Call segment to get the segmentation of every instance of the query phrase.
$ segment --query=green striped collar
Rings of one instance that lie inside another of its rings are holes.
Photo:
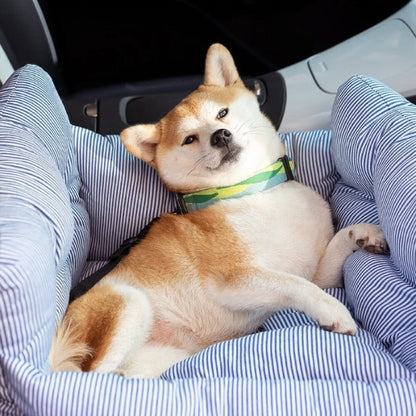
[[[221,200],[241,197],[247,195],[263,191],[268,189],[288,180],[294,179],[295,175],[295,171],[293,161],[285,155],[274,163],[266,168],[259,171],[252,176],[234,185],[206,189],[187,194],[179,195],[179,212],[184,213],[204,208]]]

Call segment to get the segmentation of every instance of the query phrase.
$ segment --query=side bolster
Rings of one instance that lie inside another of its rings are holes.
[[[48,359],[48,361],[52,372],[69,371],[81,371],[83,362],[90,358],[92,354],[92,351],[86,343],[79,341],[79,328],[76,323],[72,322],[70,318],[64,318],[58,325],[56,329]]]

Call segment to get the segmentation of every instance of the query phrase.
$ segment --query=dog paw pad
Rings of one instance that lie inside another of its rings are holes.
[[[376,225],[362,223],[364,224],[358,224],[349,231],[349,238],[354,241],[357,247],[362,249],[368,252],[376,254],[385,254],[388,250],[388,245],[386,241],[383,233],[380,227]]]

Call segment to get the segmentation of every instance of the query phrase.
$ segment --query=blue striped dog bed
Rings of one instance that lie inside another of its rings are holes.
[[[311,320],[299,312],[288,310],[274,314],[256,334],[214,345],[171,367],[158,379],[124,379],[118,375],[91,373],[50,373],[47,360],[55,325],[65,311],[71,287],[102,265],[123,240],[138,233],[153,217],[175,208],[175,197],[164,188],[153,170],[127,153],[116,135],[105,137],[70,124],[61,101],[48,75],[37,66],[28,65],[15,72],[0,91],[0,414],[5,415],[112,415],[360,415],[413,415],[416,407],[416,225],[416,110],[414,106],[376,80],[359,76],[351,78],[339,90],[334,107],[331,130],[289,133],[281,136],[297,166],[298,178],[330,199],[338,226],[364,220],[382,224],[390,247],[390,255],[377,256],[359,251],[350,256],[345,266],[345,289],[331,289],[330,293],[349,306],[360,325],[357,336],[351,337],[323,331]]]

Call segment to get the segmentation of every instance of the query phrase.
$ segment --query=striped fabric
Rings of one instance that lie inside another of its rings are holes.
[[[416,391],[416,374],[413,367],[414,336],[409,323],[414,306],[410,305],[411,281],[399,267],[407,264],[407,256],[397,257],[402,263],[395,263],[387,256],[374,257],[361,252],[351,257],[346,266],[347,289],[331,289],[330,293],[352,307],[363,327],[355,338],[322,331],[309,317],[293,310],[276,313],[266,321],[258,333],[212,346],[170,368],[158,380],[126,379],[116,375],[92,373],[50,373],[47,359],[56,319],[62,315],[67,303],[70,286],[102,264],[122,240],[137,233],[142,226],[163,211],[171,211],[175,206],[175,196],[166,191],[150,168],[130,156],[123,148],[117,136],[102,136],[69,124],[61,103],[48,76],[37,66],[27,66],[15,72],[0,92],[0,415],[70,415],[173,415],[414,415]],[[393,187],[387,182],[372,193],[369,177],[361,178],[362,187],[355,189],[347,176],[341,183],[334,166],[341,161],[336,149],[344,123],[355,124],[343,115],[366,90],[352,83],[356,88],[342,88],[335,115],[333,143],[334,157],[330,153],[331,133],[327,131],[293,133],[282,136],[297,167],[298,178],[328,198],[335,186],[336,195],[343,194],[348,207],[348,194],[365,195],[367,203],[384,195]],[[395,288],[386,299],[380,295],[387,286]],[[344,218],[339,206],[334,203],[340,223]],[[392,102],[398,98],[391,93]],[[345,100],[351,105],[342,107]],[[375,111],[384,112],[375,105]]]
[[[118,135],[103,136],[79,127],[73,127],[73,133],[79,168],[82,181],[80,193],[90,217],[91,235],[91,245],[89,253],[89,260],[105,260],[116,250],[125,239],[137,235],[143,227],[162,212],[174,211],[176,207],[176,197],[167,191],[158,177],[155,171],[126,152]],[[107,235],[103,241],[103,232]]]
[[[330,150],[331,142],[331,131],[318,130],[309,132],[292,132],[279,135],[286,146],[289,157],[293,159],[298,180],[314,189],[319,193],[327,200],[328,200],[335,185],[339,178]]]
[[[348,300],[361,324],[382,340],[392,354],[416,372],[416,107],[401,96],[374,79],[357,75],[344,84],[340,90],[334,105],[332,150],[336,167],[343,180],[337,183],[331,198],[332,207],[341,227],[354,222],[365,221],[381,224],[390,248],[390,256],[374,256],[360,252],[349,258],[345,267],[345,283]],[[370,293],[372,302],[367,301]]]
[[[0,391],[0,414],[19,414],[19,404],[26,399],[23,387],[25,380],[33,383],[30,374],[45,374],[48,370],[46,359],[56,320],[65,310],[72,281],[78,279],[82,272],[89,247],[89,227],[88,216],[78,192],[80,181],[77,167],[71,128],[63,106],[51,81],[40,68],[29,66],[14,74],[1,90],[0,95],[0,353],[1,366]],[[26,384],[26,392],[34,389]]]

